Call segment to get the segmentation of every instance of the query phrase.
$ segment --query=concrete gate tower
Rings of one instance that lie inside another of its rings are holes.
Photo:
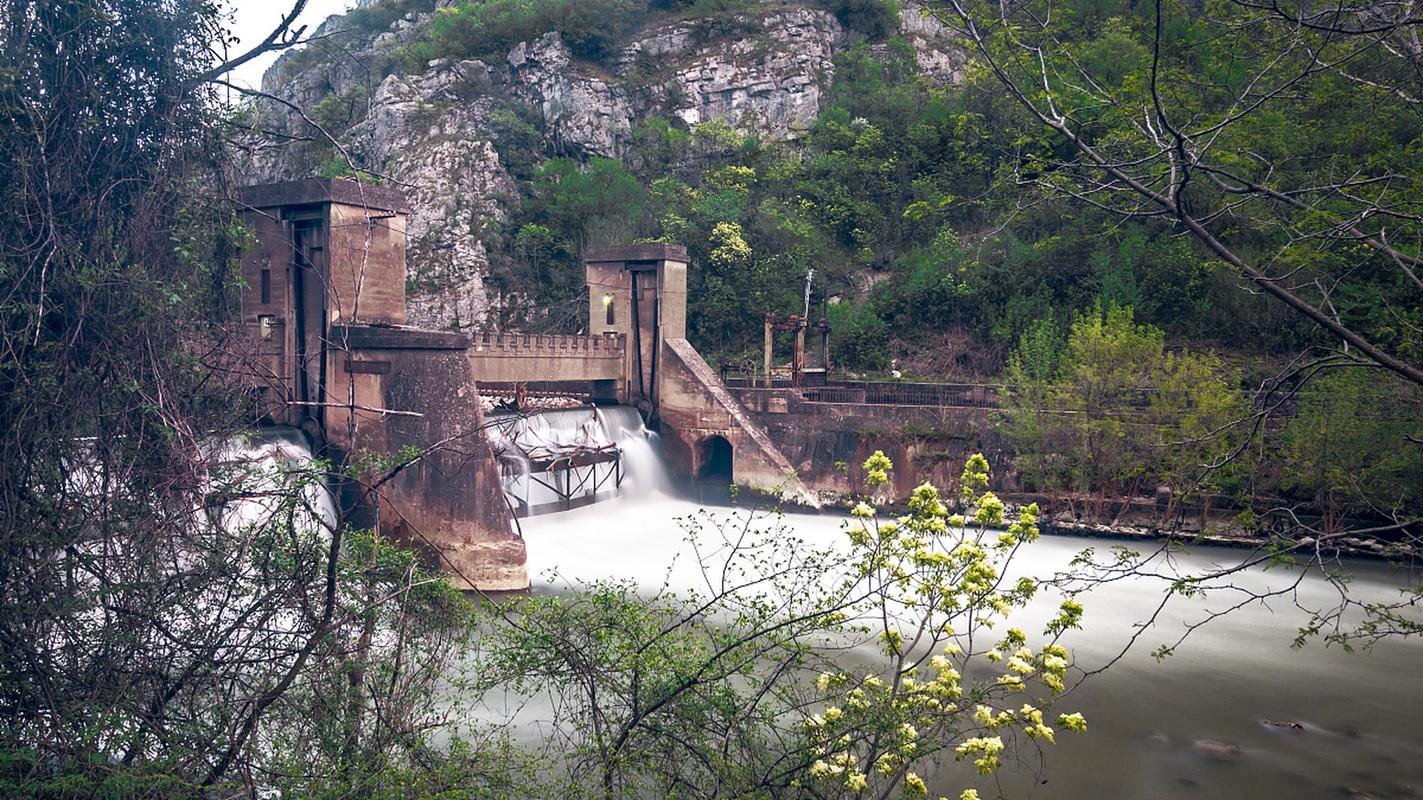
[[[348,522],[374,528],[427,554],[431,562],[449,572],[461,588],[487,591],[526,590],[525,545],[516,533],[484,431],[480,401],[468,354],[472,342],[461,333],[406,327],[405,199],[398,191],[336,179],[311,179],[250,187],[241,191],[243,221],[256,233],[256,244],[242,254],[241,269],[247,286],[241,297],[241,314],[261,366],[247,377],[269,422],[300,427],[313,437],[318,451],[340,464],[363,454],[393,456],[412,445],[424,455],[379,482],[348,481],[340,488]]]

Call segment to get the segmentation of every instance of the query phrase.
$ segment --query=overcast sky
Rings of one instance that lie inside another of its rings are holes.
[[[239,54],[263,40],[293,6],[292,0],[227,0],[226,5],[230,17],[229,28],[241,41],[232,47],[234,54]],[[328,16],[344,12],[354,0],[310,0],[296,25],[307,25],[309,34]],[[263,72],[274,62],[278,54],[269,53],[240,67],[230,79],[233,83],[259,89]]]

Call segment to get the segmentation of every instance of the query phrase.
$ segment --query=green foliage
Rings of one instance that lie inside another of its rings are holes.
[[[300,595],[299,572],[274,574],[273,564],[302,546],[273,547],[271,561],[234,565],[235,538],[213,535],[209,489],[217,480],[207,431],[226,431],[253,411],[240,395],[214,378],[213,352],[230,345],[223,325],[236,315],[234,257],[244,238],[231,208],[219,201],[228,191],[216,94],[200,80],[225,34],[217,4],[184,0],[124,2],[15,2],[0,9],[0,29],[10,33],[0,58],[0,196],[10,211],[0,222],[0,412],[7,435],[0,451],[0,668],[0,751],[11,755],[3,779],[43,794],[170,792],[173,781],[195,784],[203,779],[237,704],[227,706],[212,687],[234,686],[226,610],[243,605],[242,587],[259,583],[284,598]],[[234,593],[225,610],[197,602],[216,585]],[[197,612],[210,627],[188,639]]]
[[[365,118],[368,108],[368,92],[364,86],[356,86],[345,92],[328,94],[308,110],[307,115],[312,121],[323,128],[330,136],[335,137]]]
[[[1159,330],[1134,324],[1131,309],[1109,306],[1073,320],[1051,394],[1052,407],[1063,414],[1067,436],[1056,449],[1063,466],[1068,489],[1105,493],[1123,489],[1128,482],[1139,480],[1149,461],[1148,442],[1131,412],[1147,404],[1154,374],[1162,362],[1164,338]]]
[[[884,321],[868,306],[856,306],[843,302],[828,306],[830,323],[832,330],[832,352],[837,366],[854,370],[877,371],[887,369],[889,365],[889,330]]]
[[[1050,485],[1050,435],[1055,422],[1048,416],[1055,377],[1062,354],[1063,336],[1051,314],[1037,320],[1020,335],[1018,345],[1011,355],[1004,375],[1005,381],[1003,400],[1005,407],[1012,410],[1002,421],[1002,428],[1008,439],[1016,444],[1019,454],[1015,461],[1028,489]]]
[[[1306,11],[1232,3],[1210,5],[1175,2],[1134,6],[1025,2],[997,14],[973,3],[954,6],[983,32],[982,53],[1001,68],[987,78],[991,86],[1010,82],[1015,100],[1053,111],[1020,119],[1019,163],[1012,168],[1033,204],[1060,205],[1083,217],[1101,217],[1076,199],[1127,186],[1155,187],[1176,202],[1140,192],[1103,202],[1127,234],[1121,256],[1138,263],[1103,273],[1103,291],[1113,299],[1133,301],[1144,318],[1170,331],[1296,351],[1335,338],[1314,325],[1329,320],[1351,332],[1355,350],[1364,340],[1416,368],[1423,340],[1417,278],[1419,217],[1412,212],[1385,223],[1398,207],[1415,208],[1423,174],[1418,153],[1423,127],[1415,107],[1418,86],[1402,41],[1412,36],[1412,20],[1386,15],[1366,30],[1330,25],[1299,27],[1294,15]],[[1147,207],[1177,219],[1190,242],[1142,242],[1139,234],[1160,235],[1137,216]],[[1290,304],[1262,304],[1220,279],[1226,271],[1206,251],[1239,265],[1227,269]],[[1202,154],[1184,168],[1175,156],[1182,151]],[[1171,144],[1158,135],[1167,128],[1183,138]],[[1061,114],[1061,129],[1041,121]],[[1073,140],[1092,144],[1088,155]],[[1110,266],[1103,249],[1096,261]]]
[[[576,325],[580,319],[578,307],[584,278],[582,256],[588,247],[631,241],[647,226],[648,200],[647,191],[620,161],[596,157],[581,165],[570,157],[547,160],[533,174],[532,192],[502,260],[495,259],[491,266],[490,285],[507,295],[544,309],[558,305],[564,313],[554,322],[565,325]],[[541,321],[528,317],[505,319],[505,325],[537,325]],[[519,314],[520,308],[512,302],[505,308],[506,313]]]
[[[591,244],[603,244],[631,238],[646,207],[646,190],[621,162],[604,158],[592,158],[584,166],[567,157],[547,161],[536,175],[533,188],[536,200],[536,214],[545,218],[555,227],[572,235],[579,250]]]
[[[502,57],[515,45],[556,31],[576,56],[593,61],[608,61],[652,12],[672,11],[694,23],[694,34],[704,40],[743,35],[755,29],[754,3],[747,0],[490,0],[481,3],[465,2],[440,8],[427,31],[432,54],[445,58]],[[873,40],[882,40],[898,30],[899,8],[895,0],[827,0],[823,4],[847,28]],[[634,83],[652,81],[650,65],[631,76]],[[348,28],[362,28],[365,22],[348,23]],[[373,19],[390,14],[367,13]]]
[[[1184,499],[1196,499],[1201,491],[1229,489],[1242,472],[1254,472],[1257,467],[1239,447],[1249,434],[1243,427],[1250,408],[1242,392],[1229,379],[1231,375],[1221,361],[1212,355],[1183,351],[1168,352],[1154,371],[1146,421],[1154,426],[1155,434],[1147,469],[1171,489],[1171,498],[1163,516],[1170,520],[1177,504]]]
[[[994,629],[1046,590],[1031,579],[1003,579],[1013,558],[1038,538],[1036,506],[1011,511],[989,490],[989,463],[977,454],[965,466],[957,502],[969,515],[955,514],[929,484],[917,488],[904,515],[890,521],[862,502],[845,530],[849,547],[817,548],[777,525],[702,513],[687,521],[689,546],[711,555],[699,565],[709,577],[706,591],[680,594],[665,589],[650,597],[632,583],[606,582],[522,600],[486,638],[487,654],[477,666],[491,690],[544,698],[557,713],[549,720],[551,794],[571,797],[706,796],[922,796],[928,787],[919,773],[949,753],[989,776],[1007,759],[1054,742],[1059,732],[1086,729],[1081,714],[1048,714],[1067,677],[1071,657],[1060,639],[1082,620],[1082,604],[1064,596],[1033,647],[1020,628]],[[878,451],[862,465],[869,492],[885,487],[894,465]],[[849,664],[832,662],[822,648],[827,640],[868,655]]]
[[[1379,371],[1358,367],[1334,368],[1308,381],[1302,390],[1298,413],[1288,420],[1282,435],[1280,455],[1284,466],[1284,488],[1306,499],[1325,516],[1325,529],[1333,533],[1348,514],[1373,514],[1416,517],[1423,502],[1423,447],[1409,441],[1423,439],[1423,400],[1416,389],[1402,385]]]
[[[465,2],[439,9],[430,28],[430,39],[437,56],[458,59],[474,57],[501,57],[516,44],[535,39],[547,32],[557,31],[576,56],[592,60],[607,58],[635,25],[639,23],[647,8],[645,0],[491,0],[478,3]]]
[[[394,22],[412,14],[432,11],[437,4],[433,0],[380,0],[374,2],[363,4],[351,9],[341,18],[340,26],[342,30],[365,35],[375,35],[387,31]]]
[[[1172,501],[1164,514],[1169,519],[1179,500],[1201,490],[1236,440],[1229,426],[1244,415],[1247,406],[1219,361],[1210,356],[1164,350],[1164,335],[1156,328],[1135,324],[1131,308],[1105,306],[1073,320],[1065,341],[1050,316],[1035,323],[1023,333],[1009,361],[1001,431],[1013,442],[1024,479],[1039,489],[1069,490],[1083,496],[1086,513],[1095,520],[1103,513],[1106,497],[1134,497],[1148,478],[1171,486]]]
[[[0,795],[17,800],[134,800],[142,799],[161,800],[193,797],[199,788],[175,775],[165,773],[160,764],[131,767],[110,765],[99,753],[75,756],[72,761],[61,764],[50,763],[33,751],[0,752]]]
[[[854,31],[872,40],[881,40],[898,31],[900,20],[900,4],[894,0],[827,0],[825,5],[848,30]]]
[[[633,151],[638,172],[643,175],[668,174],[682,164],[686,157],[691,144],[691,133],[664,119],[655,117],[645,120],[633,133]]]

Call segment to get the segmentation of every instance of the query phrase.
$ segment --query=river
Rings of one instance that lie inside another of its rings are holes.
[[[1317,643],[1291,650],[1296,629],[1308,619],[1288,598],[1242,608],[1201,628],[1172,656],[1158,663],[1149,651],[1179,635],[1183,626],[1230,602],[1229,599],[1174,599],[1158,621],[1118,663],[1072,690],[1060,707],[1084,712],[1090,725],[1086,734],[1060,735],[1042,765],[1036,760],[1002,770],[995,785],[950,762],[932,776],[930,789],[956,797],[964,786],[977,786],[985,798],[1001,790],[1007,797],[1099,798],[1423,798],[1423,642],[1390,640],[1356,654]],[[661,491],[633,493],[581,509],[525,519],[523,527],[536,592],[564,591],[584,581],[606,578],[634,579],[650,592],[668,581],[673,589],[694,589],[702,573],[690,557],[677,519],[698,512],[699,504]],[[1102,665],[1120,651],[1134,628],[1161,600],[1162,584],[1143,578],[1111,584],[1085,596],[1085,627],[1067,640],[1077,666],[1088,669]],[[1015,571],[1043,575],[1063,568],[1083,547],[1109,548],[1114,542],[1078,537],[1044,537],[1015,562]],[[1366,561],[1351,565],[1355,599],[1396,600],[1404,575]],[[844,538],[837,515],[788,515],[785,521],[808,542],[831,544]],[[1202,570],[1241,558],[1240,550],[1199,547],[1176,557],[1182,569]],[[1289,570],[1256,570],[1237,576],[1236,586],[1262,592],[1294,580]],[[1305,605],[1327,603],[1333,588],[1317,576],[1306,576],[1296,598]],[[1223,761],[1201,751],[1200,740],[1216,740],[1240,747],[1238,756]],[[1300,722],[1305,730],[1285,733],[1262,720]]]

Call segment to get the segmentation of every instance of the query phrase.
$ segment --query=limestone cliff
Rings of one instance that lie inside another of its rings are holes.
[[[409,320],[433,328],[482,326],[496,298],[484,285],[489,263],[485,242],[521,203],[519,177],[528,178],[529,162],[555,156],[627,158],[640,124],[655,117],[688,127],[719,120],[736,130],[769,139],[793,140],[810,126],[824,106],[837,55],[851,42],[840,22],[826,9],[792,3],[767,3],[717,25],[673,16],[647,23],[600,65],[578,60],[557,30],[514,45],[501,59],[410,62],[437,11],[411,12],[380,31],[357,31],[337,16],[322,25],[320,44],[282,58],[267,74],[263,89],[289,105],[259,101],[255,116],[265,135],[253,137],[241,163],[242,179],[251,183],[343,171],[349,161],[408,193],[411,203]],[[913,45],[923,74],[935,81],[956,81],[964,59],[949,33],[912,3],[901,13],[900,34]],[[334,135],[340,146],[332,147],[314,126]]]

